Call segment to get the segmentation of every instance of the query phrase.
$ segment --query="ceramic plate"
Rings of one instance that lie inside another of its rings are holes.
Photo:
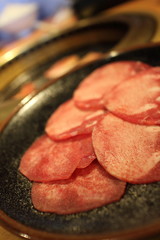
[[[15,113],[0,134],[0,210],[1,208],[0,216],[2,224],[23,237],[34,239],[127,239],[137,239],[141,236],[145,236],[145,239],[154,233],[158,233],[159,229],[160,211],[159,212],[160,200],[160,183],[144,184],[134,185],[128,184],[125,194],[120,201],[85,212],[63,216],[52,213],[43,213],[38,211],[33,207],[30,196],[31,182],[19,173],[18,168],[20,160],[24,152],[31,144],[35,138],[43,134],[46,121],[53,111],[63,102],[72,97],[72,93],[84,77],[98,67],[109,62],[121,60],[139,60],[154,65],[160,65],[160,46],[153,46],[131,51],[110,59],[102,60],[95,62],[69,74],[58,81],[48,86],[36,95]]]

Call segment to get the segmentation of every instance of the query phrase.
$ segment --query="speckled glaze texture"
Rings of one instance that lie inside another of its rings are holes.
[[[134,185],[128,184],[125,194],[120,201],[86,212],[63,216],[54,214],[38,212],[33,206],[30,198],[31,184],[27,179],[18,172],[18,168],[21,157],[25,151],[35,139],[43,133],[45,124],[48,118],[55,109],[63,102],[72,97],[73,91],[84,77],[94,69],[110,61],[127,60],[140,60],[153,65],[160,65],[160,47],[153,47],[127,53],[108,60],[102,60],[91,64],[62,78],[57,82],[49,86],[39,93],[18,111],[3,130],[0,136],[0,209],[13,219],[27,226],[40,230],[50,232],[70,235],[71,234],[81,235],[86,234],[106,234],[123,230],[128,230],[147,225],[152,224],[160,218],[160,213],[159,209],[160,203],[160,183],[144,184]]]

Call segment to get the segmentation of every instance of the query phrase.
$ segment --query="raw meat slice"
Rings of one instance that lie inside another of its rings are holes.
[[[42,182],[46,182],[54,180],[65,179],[69,178],[73,172],[77,167],[80,161],[81,161],[88,158],[93,160],[96,158],[93,149],[91,135],[87,135],[79,137],[75,137],[66,141],[55,142],[45,135],[43,135],[36,140],[29,148],[25,153],[21,160],[19,169],[22,174],[26,176],[29,180],[33,181]]]
[[[121,180],[132,183],[148,183],[158,181],[160,180],[160,126],[146,126],[134,124],[124,121],[121,119],[116,117],[110,113],[99,122],[95,127],[93,131],[92,136],[93,144],[96,155],[99,162],[110,174],[116,177]]]
[[[88,53],[82,57],[82,58],[79,63],[82,64],[83,64],[94,61],[95,60],[102,59],[100,58],[104,57],[104,54],[100,52],[90,52]]]
[[[57,78],[60,77],[66,73],[77,65],[79,61],[79,59],[78,55],[72,55],[65,57],[59,60],[50,67],[45,73],[45,77],[51,79]]]
[[[88,76],[83,80],[77,89],[74,93],[74,99],[76,106],[80,108],[85,110],[88,109],[102,109],[104,108],[103,101],[103,95],[106,94],[106,95],[110,93],[116,85],[125,80],[150,67],[149,65],[136,61],[118,61],[120,62],[111,63],[103,66],[99,68],[94,71]]]
[[[24,84],[20,89],[13,97],[14,99],[18,99],[18,100],[22,99],[28,95],[34,92],[35,90],[36,92],[36,86],[34,82],[28,82]]]
[[[110,175],[101,167],[97,161],[91,163],[87,168],[83,169],[77,169],[73,174],[70,179],[64,180],[55,181],[47,184],[43,183],[33,183],[31,195],[33,204],[35,208],[41,211],[48,212],[53,212],[59,214],[68,214],[80,212],[85,211],[113,202],[118,201],[122,196],[124,194],[126,183],[119,180],[115,178]]]
[[[127,121],[139,124],[150,125],[160,125],[160,67],[154,67],[142,72],[131,79],[120,84],[110,93],[112,94],[104,96],[104,101],[106,108],[119,117]]]
[[[77,167],[78,168],[85,168],[89,166],[93,161],[93,159],[94,161],[96,157],[94,151],[93,154],[89,156],[85,157],[83,157],[83,160],[82,158]]]
[[[54,140],[60,140],[69,138],[77,135],[91,133],[92,130],[94,126],[97,122],[103,115],[106,111],[105,110],[89,111],[83,111],[75,107],[73,100],[69,100],[61,105],[60,106],[51,116],[48,121],[46,125],[45,130],[49,137],[53,139]]]

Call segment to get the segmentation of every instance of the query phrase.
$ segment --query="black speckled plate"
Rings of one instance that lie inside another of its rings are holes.
[[[30,197],[31,183],[17,171],[20,160],[23,154],[37,136],[41,135],[44,131],[45,122],[53,111],[63,102],[70,98],[74,90],[83,78],[94,69],[106,63],[121,60],[140,60],[153,65],[160,65],[160,46],[152,46],[128,52],[108,60],[102,60],[88,65],[64,77],[55,83],[50,85],[35,96],[20,109],[10,120],[0,134],[0,217],[2,224],[23,237],[34,239],[134,239],[138,239],[138,237],[145,236],[145,239],[152,239],[149,235],[157,234],[160,229],[160,183],[134,185],[128,184],[126,192],[122,199],[115,203],[86,212],[63,216],[47,213],[38,212],[33,206]]]

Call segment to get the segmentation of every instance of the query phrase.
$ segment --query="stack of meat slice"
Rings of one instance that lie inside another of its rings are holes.
[[[54,212],[60,214],[67,214],[85,211],[119,200],[123,195],[125,191],[126,182],[135,183],[147,183],[160,180],[160,129],[159,124],[160,104],[160,68],[154,68],[142,62],[126,61],[122,61],[105,65],[91,73],[79,86],[75,91],[72,99],[64,103],[51,115],[46,124],[45,130],[45,134],[37,139],[35,141],[25,153],[21,160],[19,168],[20,172],[33,182],[31,195],[33,204],[36,209],[47,212]]]

